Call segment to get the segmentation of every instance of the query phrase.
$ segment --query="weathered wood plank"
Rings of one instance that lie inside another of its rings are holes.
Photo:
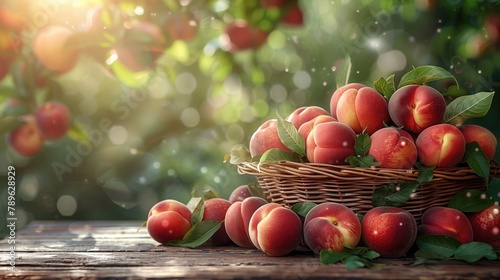
[[[326,278],[349,279],[500,279],[500,267],[498,261],[482,261],[473,265],[462,262],[452,261],[442,262],[435,266],[411,266],[412,259],[378,259],[376,268],[348,270],[341,264],[331,265],[321,265],[319,257],[308,251],[298,251],[286,257],[269,257],[255,249],[247,249],[234,246],[225,246],[221,247],[205,246],[195,249],[159,245],[149,237],[145,229],[137,230],[141,222],[133,221],[98,221],[94,222],[50,221],[39,221],[30,224],[16,235],[16,268],[14,272],[9,271],[9,247],[6,240],[0,240],[0,276],[12,276],[23,279],[66,278],[74,279],[81,278],[135,278],[142,279],[165,278],[186,279],[199,278],[224,279],[305,279],[322,279]]]

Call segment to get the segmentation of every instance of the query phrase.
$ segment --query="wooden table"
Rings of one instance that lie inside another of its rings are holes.
[[[257,250],[240,248],[235,246],[213,247],[208,246],[193,249],[165,246],[160,245],[150,238],[145,228],[139,228],[141,221],[38,221],[30,223],[25,229],[15,233],[15,270],[11,271],[9,260],[11,251],[8,237],[0,241],[0,278],[7,276],[24,279],[91,278],[128,278],[137,279],[166,278],[185,279],[189,278],[232,279],[323,279],[327,278],[346,279],[500,279],[500,261],[482,261],[473,265],[456,261],[448,261],[432,266],[411,266],[412,259],[379,259],[377,268],[348,270],[342,264],[324,265],[320,263],[319,257],[309,252],[297,252],[285,257],[269,257]]]

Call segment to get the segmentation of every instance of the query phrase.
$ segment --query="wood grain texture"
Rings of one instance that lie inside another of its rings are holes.
[[[30,224],[16,235],[16,268],[14,272],[9,271],[8,256],[10,246],[5,239],[0,241],[0,278],[11,277],[18,279],[161,279],[323,279],[327,278],[344,279],[500,279],[500,266],[498,261],[482,261],[473,265],[456,261],[447,261],[431,266],[411,266],[412,259],[378,259],[375,268],[348,270],[341,264],[329,265],[321,265],[318,256],[308,251],[298,251],[286,257],[269,257],[257,250],[228,246],[218,247],[208,246],[192,249],[159,245],[150,238],[145,228],[139,229],[141,222],[135,221],[38,221]]]

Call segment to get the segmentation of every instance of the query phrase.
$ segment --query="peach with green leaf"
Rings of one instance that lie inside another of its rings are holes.
[[[458,128],[462,133],[465,139],[466,143],[477,142],[479,146],[489,160],[492,160],[496,152],[497,140],[495,136],[491,131],[484,127],[479,125],[471,124],[459,125]]]
[[[267,151],[274,148],[279,149],[285,151],[291,151],[281,140],[278,134],[278,126],[277,119],[269,119],[260,126],[256,130],[251,137],[249,143],[249,150],[251,157],[264,154]]]

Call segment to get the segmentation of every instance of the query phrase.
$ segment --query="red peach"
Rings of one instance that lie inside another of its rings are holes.
[[[301,8],[298,3],[298,2],[291,4],[291,6],[286,10],[284,15],[281,20],[282,23],[289,25],[298,26],[302,25],[304,21],[303,17],[303,13]]]
[[[413,132],[418,133],[422,131],[426,128],[436,124],[442,123],[446,108],[446,102],[441,93],[432,87],[421,85],[407,85],[396,90],[389,100],[388,105],[389,114],[392,120],[396,125]]]
[[[344,251],[344,247],[353,248],[357,246],[361,237],[361,224],[358,218],[354,212],[346,206],[339,203],[331,202],[326,202],[315,206],[307,213],[304,223],[304,240],[310,249],[317,254],[323,249],[338,252]]]
[[[268,150],[274,148],[280,149],[284,151],[291,151],[281,141],[278,135],[277,126],[277,119],[269,119],[262,124],[253,134],[250,139],[249,144],[249,150],[252,157],[264,154]]]
[[[449,124],[438,124],[429,127],[422,131],[418,136],[415,142],[418,152],[418,159],[424,166],[433,167],[431,166],[440,167],[453,167],[460,163],[465,153],[466,144],[464,136],[457,127]]]
[[[375,250],[383,257],[390,257],[392,258],[404,256],[415,242],[417,235],[417,224],[415,218],[406,210],[396,207],[381,206],[373,208],[366,213],[362,220],[362,238],[365,244],[371,249]]]
[[[187,206],[180,202],[172,199],[168,199],[156,203],[150,210],[148,214],[147,225],[148,232],[154,240],[160,243],[165,244],[173,240],[181,240],[191,227],[191,212]]]
[[[417,149],[412,137],[410,135],[402,130],[391,127],[386,127],[374,132],[370,137],[371,141],[371,145],[369,150],[369,154],[372,155],[375,161],[380,163],[379,167],[386,168],[390,168],[411,169],[415,164],[417,160]]]
[[[346,85],[345,85],[335,90],[331,97],[330,102],[330,114],[335,118],[337,118],[336,112],[339,99],[344,93],[346,91],[349,89],[354,89],[358,90],[364,87],[367,87],[363,84],[357,83],[351,83]]]
[[[355,155],[354,146],[356,139],[356,134],[348,125],[333,121],[331,122],[320,123],[314,126],[312,130],[309,134],[306,143],[306,147],[307,157],[310,162],[319,163],[342,164],[346,164],[345,160],[348,156]]]
[[[318,116],[322,115],[329,116],[330,114],[324,109],[318,106],[304,106],[298,108],[285,118],[285,120],[292,123],[296,129],[299,129],[302,124],[307,122],[313,119]]]
[[[22,118],[26,123],[15,129],[9,132],[8,137],[9,142],[13,149],[19,154],[25,156],[33,156],[39,152],[42,148],[44,144],[44,140],[42,135],[39,129],[36,124],[33,116],[26,116]]]
[[[500,207],[498,204],[494,204],[486,209],[481,211],[467,214],[467,217],[472,226],[474,241],[483,242],[491,245],[495,250],[500,250]]]
[[[231,204],[228,200],[221,198],[213,198],[204,201],[204,211],[202,221],[224,221],[227,211]],[[224,224],[210,239],[213,245],[227,245],[232,243],[232,241],[229,237],[227,233]]]
[[[329,115],[320,115],[304,123],[298,128],[298,132],[303,138],[306,141],[309,134],[315,125],[326,122],[337,121],[336,119]]]
[[[445,207],[436,206],[428,209],[421,215],[421,224],[418,228],[419,234],[440,235],[445,235],[453,238],[464,244],[465,243],[469,243],[473,241],[473,229],[466,215],[457,209]]]
[[[253,196],[248,185],[240,185],[232,191],[228,199],[230,203],[233,203],[239,201],[243,201],[245,198]]]
[[[481,149],[489,160],[492,160],[496,152],[497,140],[495,136],[491,131],[486,128],[479,125],[469,124],[457,126],[462,133],[465,139],[466,143],[468,143],[476,141],[481,148]]]
[[[270,256],[283,256],[288,254],[297,248],[302,238],[302,222],[300,218],[295,212],[276,203],[267,203],[256,210],[250,219],[248,231],[250,239],[256,248]]]
[[[228,25],[224,33],[221,38],[224,48],[231,52],[236,52],[250,49],[255,50],[261,47],[265,42],[269,33],[257,28],[252,26],[245,20],[240,19],[235,21]]]
[[[364,87],[359,89],[349,89],[345,91],[339,99],[336,110],[336,117],[339,122],[346,124],[352,128],[356,134],[364,131],[370,135],[377,130],[384,127],[384,123],[386,124],[390,121],[387,102],[385,98],[373,88],[368,87]]]
[[[248,197],[243,200],[234,202],[228,209],[226,213],[224,225],[227,233],[230,239],[237,245],[242,247],[251,248],[255,247],[251,241],[248,232],[248,228],[251,217],[256,210],[263,205],[267,204],[267,201],[262,198],[258,197]]]
[[[78,59],[79,51],[75,49],[71,49],[65,46],[67,40],[75,33],[70,29],[64,26],[55,26],[49,26],[42,29],[37,33],[33,43],[33,51],[42,64],[47,68],[57,73],[64,73],[72,69],[76,64]]]
[[[65,105],[56,101],[49,101],[44,104],[38,108],[35,114],[36,122],[41,132],[45,139],[52,140],[58,139],[65,135],[68,130],[70,126],[70,115],[69,111]]]

